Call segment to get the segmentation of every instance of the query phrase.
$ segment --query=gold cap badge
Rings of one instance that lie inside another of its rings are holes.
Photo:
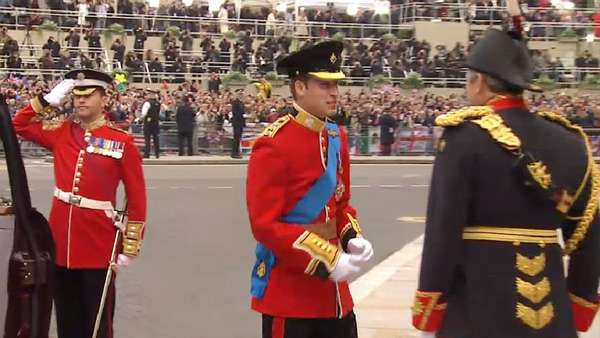
[[[331,63],[334,64],[336,64],[334,63],[338,60],[337,59],[336,55],[332,53],[332,54],[330,58]]]

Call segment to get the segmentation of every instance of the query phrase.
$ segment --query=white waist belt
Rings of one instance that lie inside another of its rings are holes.
[[[75,195],[69,192],[65,192],[55,187],[54,196],[60,200],[64,202],[78,207],[90,209],[110,211],[114,211],[114,207],[110,201],[101,201],[89,199],[81,196]]]

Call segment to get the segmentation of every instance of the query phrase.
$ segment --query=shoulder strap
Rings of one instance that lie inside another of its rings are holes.
[[[290,121],[291,117],[289,114],[284,116],[283,116],[278,119],[265,128],[261,134],[261,136],[272,137],[274,137],[277,132],[287,123]]]

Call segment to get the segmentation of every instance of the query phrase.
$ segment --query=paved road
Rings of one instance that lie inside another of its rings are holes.
[[[245,166],[146,166],[145,170],[149,201],[148,227],[142,253],[136,264],[119,277],[117,283],[117,313],[115,325],[116,337],[241,338],[259,337],[260,318],[249,309],[249,277],[253,259],[254,242],[250,232],[245,205]],[[358,212],[365,236],[371,240],[375,248],[373,263],[365,271],[423,233],[423,224],[412,218],[424,216],[431,167],[426,165],[355,165],[352,169],[352,201]],[[53,186],[52,167],[46,164],[31,161],[27,166],[34,203],[46,216],[49,210]],[[0,170],[2,191],[6,188],[6,178]]]

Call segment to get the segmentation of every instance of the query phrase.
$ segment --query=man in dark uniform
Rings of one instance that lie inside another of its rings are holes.
[[[148,100],[142,107],[142,117],[144,129],[145,145],[144,158],[149,158],[150,150],[150,142],[151,136],[154,146],[156,158],[159,158],[160,151],[159,138],[159,124],[161,105],[156,96],[157,92],[148,90]]]
[[[232,104],[232,112],[233,140],[231,156],[233,158],[242,158],[240,151],[240,143],[244,126],[245,128],[245,108],[243,100],[243,89],[236,90],[237,95],[235,99]]]
[[[491,29],[467,57],[467,95],[472,106],[440,116],[436,120],[437,125],[445,127],[434,166],[429,197],[423,254],[418,289],[412,310],[414,327],[424,332],[421,337],[468,338],[577,338],[577,331],[588,330],[598,309],[599,300],[597,292],[600,273],[600,221],[598,217],[598,194],[600,190],[600,176],[594,162],[586,136],[582,129],[551,113],[531,114],[522,95],[525,90],[540,91],[537,87],[530,84],[532,72],[525,43],[518,29],[506,32]],[[563,255],[570,255],[568,278],[563,264]],[[511,12],[516,28],[520,26],[519,17]],[[558,235],[562,231],[564,244]],[[509,8],[519,7],[513,2]]]
[[[382,156],[390,156],[391,154],[392,146],[395,142],[394,133],[397,126],[397,121],[391,116],[389,111],[384,111],[384,112],[380,119],[380,127],[381,139],[380,139],[382,150]]]
[[[193,153],[193,133],[195,126],[195,113],[193,109],[190,104],[191,97],[185,96],[181,105],[177,108],[176,117],[178,136],[179,152],[179,156],[184,156],[184,141],[187,145],[187,155],[192,157]]]

